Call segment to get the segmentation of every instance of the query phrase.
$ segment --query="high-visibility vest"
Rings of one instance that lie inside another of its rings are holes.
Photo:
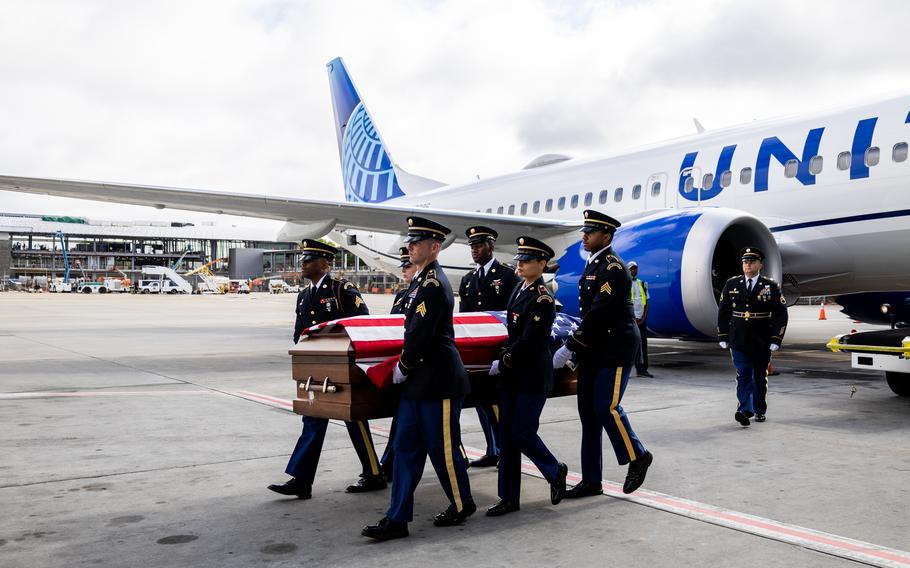
[[[633,282],[633,287],[636,281],[637,282],[640,292],[642,300],[642,308],[644,309],[647,305],[647,299],[646,288],[644,282],[640,279],[635,279]],[[634,288],[630,288],[630,297],[634,304]]]

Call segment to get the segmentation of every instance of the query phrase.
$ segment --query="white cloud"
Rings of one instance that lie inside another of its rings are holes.
[[[245,1],[177,2],[43,1],[2,3],[0,26],[0,173],[105,180],[306,197],[342,197],[339,164],[324,63],[342,55],[396,160],[414,173],[456,183],[518,169],[539,153],[562,152],[584,157],[689,133],[692,115],[714,128],[765,117],[819,109],[909,86],[902,42],[910,5],[901,1],[800,3],[782,1],[740,2],[733,0],[557,3],[538,0],[510,3],[469,0],[430,2],[345,2]],[[92,216],[205,220],[216,216],[0,193],[0,211],[83,214]]]

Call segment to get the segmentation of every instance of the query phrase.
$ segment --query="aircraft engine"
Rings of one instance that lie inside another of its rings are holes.
[[[615,234],[614,249],[625,262],[637,260],[640,278],[648,283],[651,298],[647,321],[649,330],[659,336],[665,336],[705,339],[715,336],[719,295],[727,279],[741,273],[741,263],[738,253],[745,246],[757,246],[766,256],[762,273],[780,282],[782,266],[779,248],[767,227],[755,217],[743,211],[724,208],[692,208],[662,211],[624,224]],[[577,285],[585,264],[586,254],[580,241],[568,247],[559,261],[557,297],[566,313],[578,315]]]

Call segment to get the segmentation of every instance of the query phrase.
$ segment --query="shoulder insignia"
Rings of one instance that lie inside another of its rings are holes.
[[[426,315],[427,309],[425,303],[426,302],[421,302],[417,307],[415,310],[419,315],[423,317]]]
[[[423,287],[433,286],[436,287],[440,286],[440,285],[439,281],[432,277],[428,276],[421,285]]]
[[[541,294],[537,299],[537,303],[544,302],[548,302],[553,303],[553,297],[548,294]]]
[[[355,298],[355,307],[359,308],[364,302],[363,301],[360,295],[357,295]]]
[[[782,294],[780,297],[780,302],[782,305],[786,305],[786,300],[784,296]]]
[[[615,268],[622,269],[624,268],[622,264],[617,262],[612,262],[607,265],[607,270],[611,270]]]
[[[535,315],[533,318],[534,321],[540,321],[540,319],[541,319],[539,315]]]
[[[344,286],[343,286],[345,290],[352,289],[357,290],[357,286],[353,282],[345,281],[344,282]]]
[[[609,282],[604,282],[599,291],[602,293],[606,292],[608,294],[612,294],[612,288]]]
[[[540,285],[539,284],[538,289],[541,294],[547,294],[549,293],[545,285]]]

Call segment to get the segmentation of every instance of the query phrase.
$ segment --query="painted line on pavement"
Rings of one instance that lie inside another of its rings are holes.
[[[203,390],[160,390],[158,391],[65,391],[58,392],[46,391],[42,392],[0,393],[0,400],[33,399],[48,398],[71,397],[94,397],[117,396],[156,396],[189,395],[211,394],[211,391]]]
[[[784,543],[802,547],[833,556],[884,568],[910,567],[910,552],[894,549],[748,514],[658,492],[641,489],[628,496],[622,492],[622,485],[608,480],[602,480],[604,495],[677,515]],[[265,402],[282,409],[292,409],[292,401],[246,391],[237,391],[238,396],[259,402]],[[542,479],[543,475],[532,463],[522,460],[522,473]],[[477,448],[464,447],[469,457],[479,458],[485,453]],[[566,480],[574,483],[581,481],[581,475],[570,471]],[[371,426],[372,432],[388,437],[388,429]]]

